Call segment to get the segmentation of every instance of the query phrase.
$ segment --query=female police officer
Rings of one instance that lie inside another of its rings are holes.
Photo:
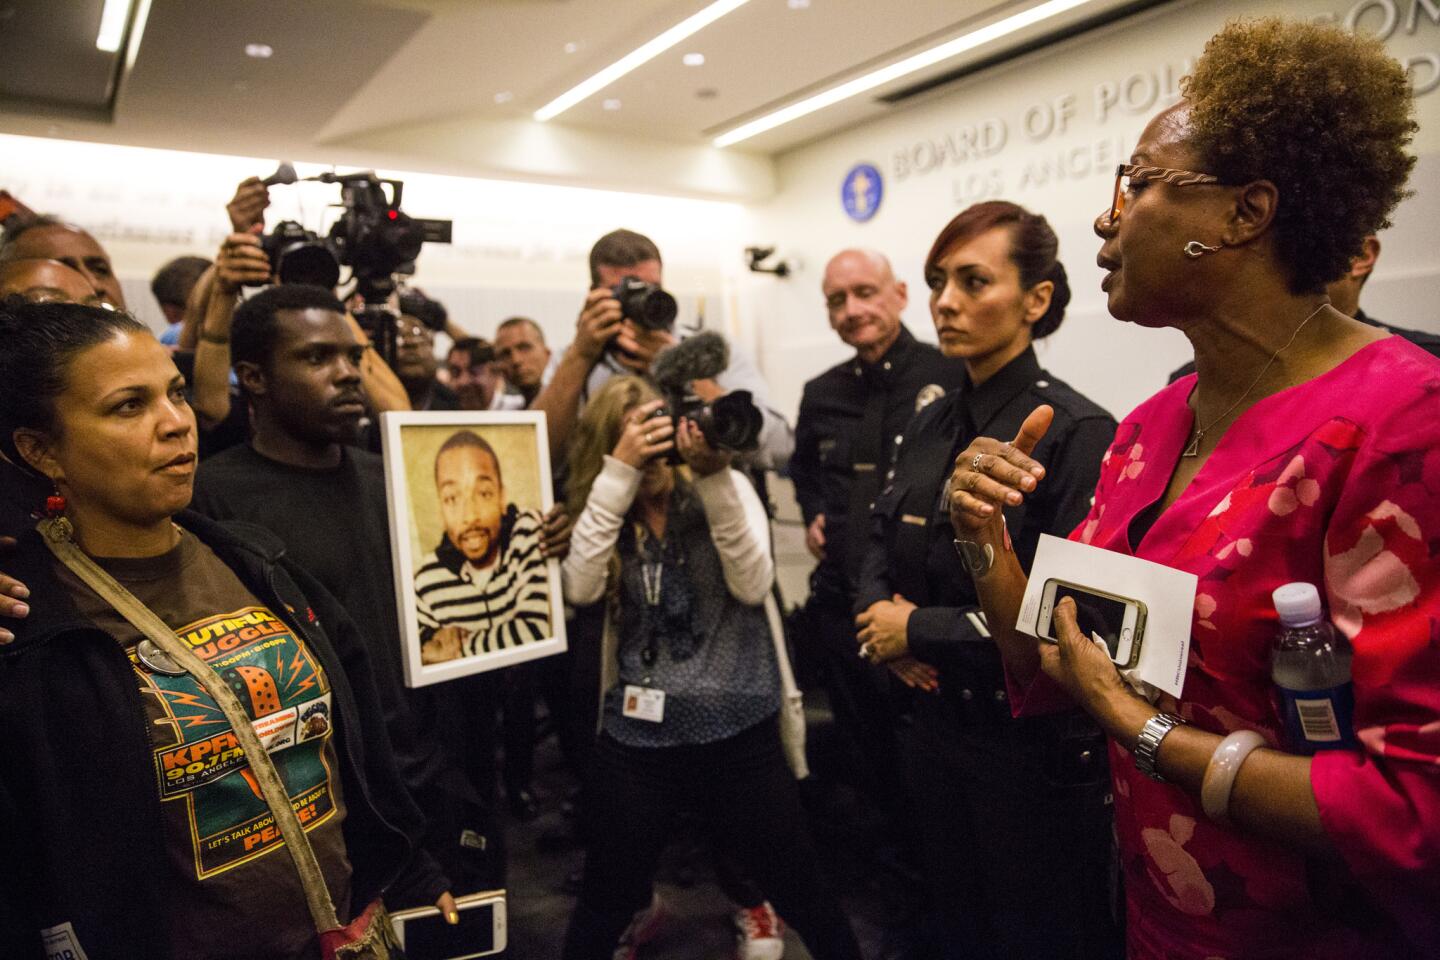
[[[925,262],[931,309],[942,352],[965,362],[967,378],[962,387],[920,412],[904,434],[889,481],[873,507],[872,543],[858,584],[857,622],[861,656],[886,664],[913,689],[910,722],[901,729],[903,762],[938,936],[945,956],[1015,958],[1116,956],[1119,942],[1106,908],[1110,838],[1105,751],[1097,727],[1077,711],[1038,720],[1012,720],[1001,664],[953,537],[943,496],[954,456],[976,435],[1012,435],[1035,404],[1048,403],[1057,413],[1048,437],[1046,494],[1006,513],[1015,549],[1028,566],[1042,532],[1065,536],[1083,517],[1115,424],[1103,410],[1040,368],[1031,342],[1057,330],[1070,295],[1054,232],[1044,218],[1006,201],[972,205],[944,227]]]

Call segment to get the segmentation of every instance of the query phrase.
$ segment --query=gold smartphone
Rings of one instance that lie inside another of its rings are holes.
[[[1050,579],[1045,582],[1037,624],[1037,635],[1054,643],[1053,614],[1056,603],[1068,596],[1076,603],[1078,625],[1085,636],[1097,635],[1102,639],[1113,662],[1121,668],[1133,667],[1138,661],[1145,624],[1147,610],[1144,602],[1062,580]]]

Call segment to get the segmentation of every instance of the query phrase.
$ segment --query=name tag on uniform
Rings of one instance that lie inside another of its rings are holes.
[[[927,519],[921,516],[910,514],[902,514],[901,521],[905,523],[924,527],[927,523]]]
[[[663,690],[642,687],[635,685],[626,685],[624,689],[624,699],[622,709],[622,716],[657,723],[663,722],[665,695]]]

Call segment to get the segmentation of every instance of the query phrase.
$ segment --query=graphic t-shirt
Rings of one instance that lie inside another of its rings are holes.
[[[170,676],[149,668],[139,655],[140,632],[59,563],[56,570],[82,612],[127,647],[140,689],[154,751],[154,771],[166,830],[164,841],[175,881],[168,912],[174,956],[190,958],[319,957],[316,936],[296,870],[232,729],[217,704],[190,675]],[[287,624],[258,600],[213,552],[190,533],[183,531],[178,546],[162,556],[142,559],[101,559],[100,565],[163,620],[228,683],[254,721],[255,732],[269,752],[319,860],[340,918],[349,919],[351,869],[341,829],[345,814],[334,743],[331,686],[317,658]]]

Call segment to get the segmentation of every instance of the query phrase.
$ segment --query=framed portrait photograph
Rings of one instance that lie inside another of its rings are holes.
[[[543,518],[554,502],[545,417],[539,412],[438,411],[382,413],[383,453],[406,685],[420,687],[563,652],[566,646],[559,562],[541,557]]]

